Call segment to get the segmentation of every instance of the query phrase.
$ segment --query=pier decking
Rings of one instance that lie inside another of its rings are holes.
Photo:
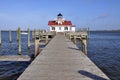
[[[42,51],[28,67],[18,79],[19,80],[109,80],[109,79],[94,63],[76,47],[76,45],[72,43],[69,39],[65,38],[65,36],[61,34],[57,34],[48,44]]]

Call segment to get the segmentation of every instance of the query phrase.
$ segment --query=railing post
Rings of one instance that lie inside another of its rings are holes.
[[[31,46],[30,41],[30,29],[28,27],[28,49],[30,49],[30,44]]]
[[[21,55],[21,32],[19,27],[18,30],[18,54]]]

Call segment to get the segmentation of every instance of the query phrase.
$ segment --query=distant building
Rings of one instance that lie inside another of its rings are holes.
[[[53,20],[54,21],[49,21],[48,24],[50,27],[50,31],[63,32],[69,32],[70,31],[75,32],[75,26],[71,24],[73,23],[70,21],[68,21],[64,19],[62,14],[60,12],[57,16],[57,19]]]

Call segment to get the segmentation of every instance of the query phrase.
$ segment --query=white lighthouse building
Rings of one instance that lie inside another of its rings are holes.
[[[48,24],[50,27],[50,31],[63,32],[71,32],[69,31],[74,32],[75,32],[75,27],[76,26],[72,25],[72,22],[64,19],[62,14],[60,12],[57,16],[57,19],[53,20],[54,21],[49,21]]]

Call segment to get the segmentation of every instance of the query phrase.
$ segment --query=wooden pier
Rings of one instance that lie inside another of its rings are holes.
[[[77,48],[75,44],[74,44],[68,39],[63,35],[61,34],[57,34],[47,45],[41,52],[28,67],[18,79],[19,80],[110,80],[93,62],[82,52]]]

